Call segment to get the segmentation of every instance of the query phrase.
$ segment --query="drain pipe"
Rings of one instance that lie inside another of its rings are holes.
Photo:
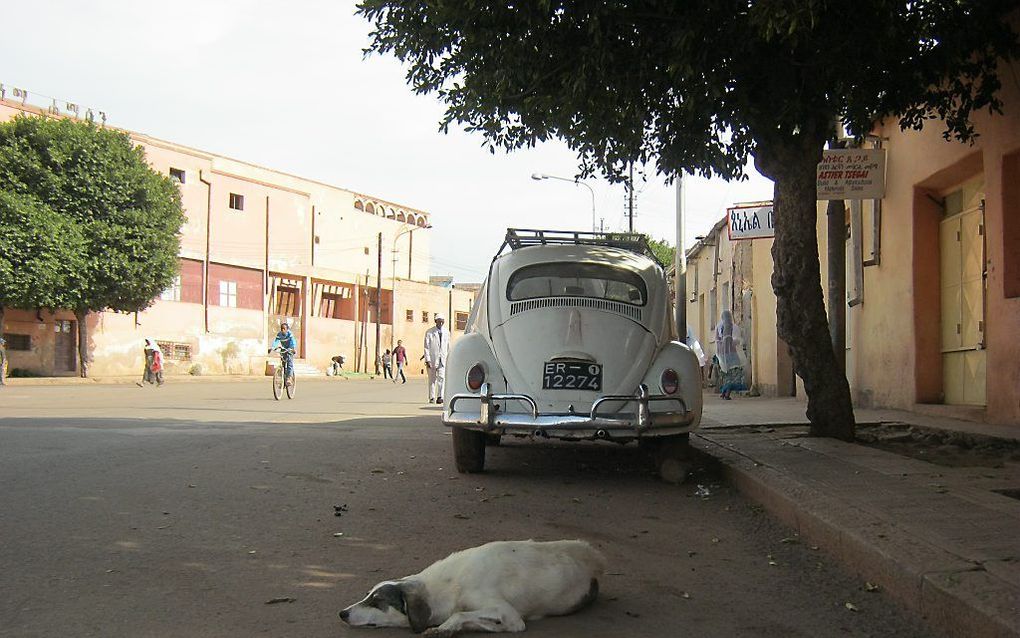
[[[208,300],[209,290],[210,246],[211,222],[211,194],[212,184],[204,178],[203,170],[199,169],[199,179],[207,188],[207,205],[206,228],[205,255],[203,266],[203,297],[204,329],[205,333],[209,333],[209,304]]]

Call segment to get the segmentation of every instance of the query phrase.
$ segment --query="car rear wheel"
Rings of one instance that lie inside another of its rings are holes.
[[[676,435],[650,438],[641,441],[642,446],[650,452],[657,473],[663,481],[673,484],[682,484],[693,467],[693,453],[690,446],[688,433]]]
[[[452,435],[455,460],[457,471],[461,473],[478,473],[483,471],[485,459],[486,433],[470,430],[460,427],[453,427]]]

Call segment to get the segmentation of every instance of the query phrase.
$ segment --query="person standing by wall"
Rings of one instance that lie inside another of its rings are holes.
[[[407,382],[404,370],[407,362],[407,354],[406,350],[402,344],[402,340],[398,340],[396,346],[393,351],[393,355],[396,362],[397,373],[401,377],[403,385]],[[396,383],[396,375],[394,375],[393,382]]]
[[[739,326],[734,323],[731,311],[724,310],[715,331],[716,349],[716,355],[721,373],[721,379],[720,394],[723,399],[729,400],[732,391],[740,391],[746,389],[744,378],[744,360],[742,354],[742,332]]]
[[[341,355],[336,355],[331,358],[331,372],[333,377],[340,376],[341,372],[342,372],[343,366],[346,360],[345,356]]]
[[[0,336],[0,386],[6,385],[5,379],[6,377],[6,342],[1,333]]]
[[[440,314],[435,314],[435,326],[426,332],[424,340],[424,360],[428,371],[429,385],[429,402],[442,403],[445,378],[445,368],[449,350],[450,334],[445,328],[445,318]]]
[[[387,348],[382,356],[382,367],[384,374],[384,379],[391,379],[395,381],[392,368],[392,355],[390,350]]]

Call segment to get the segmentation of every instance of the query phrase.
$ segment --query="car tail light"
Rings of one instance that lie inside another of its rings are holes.
[[[468,388],[473,391],[478,391],[481,387],[485,380],[485,370],[481,363],[476,363],[468,370],[466,381]]]
[[[661,375],[661,384],[663,392],[670,395],[675,394],[679,389],[679,377],[677,372],[671,368],[667,368]]]

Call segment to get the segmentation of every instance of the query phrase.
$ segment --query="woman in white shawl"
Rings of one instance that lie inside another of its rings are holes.
[[[722,398],[729,400],[731,391],[744,389],[743,369],[744,361],[742,354],[742,332],[739,326],[734,323],[731,311],[725,309],[721,315],[721,319],[715,329],[716,356],[722,376],[720,390]]]

